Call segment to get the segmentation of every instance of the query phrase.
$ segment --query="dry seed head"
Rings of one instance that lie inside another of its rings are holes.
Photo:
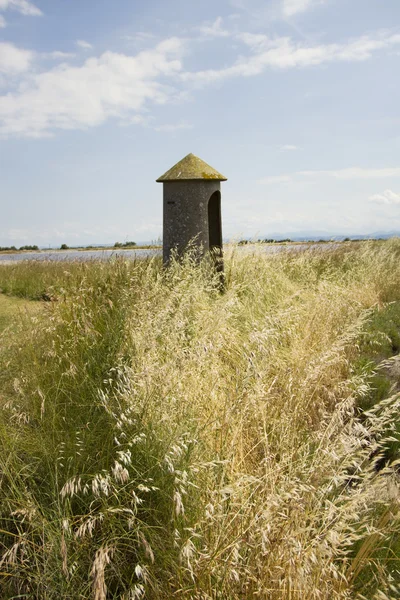
[[[93,580],[93,585],[92,583],[94,600],[107,600],[107,587],[105,581],[105,570],[107,565],[110,564],[112,556],[114,551],[113,548],[106,547],[102,547],[97,550],[91,571],[91,576]]]
[[[154,554],[152,549],[142,532],[139,532],[138,537],[139,535],[139,539],[143,546],[144,547],[146,556],[150,559],[153,564],[154,562]]]
[[[67,497],[72,497],[81,491],[82,487],[82,482],[80,476],[74,476],[69,480],[65,483],[61,490],[60,494],[62,499],[64,499]]]
[[[113,467],[112,468],[112,473],[114,478],[117,483],[126,483],[129,479],[129,471],[118,462],[116,460],[115,463]]]
[[[26,542],[20,541],[13,544],[10,548],[5,550],[3,554],[0,558],[0,568],[4,566],[13,565],[18,564],[18,552],[21,551],[21,546]]]
[[[75,530],[74,537],[77,539],[83,538],[86,536],[93,537],[93,532],[96,526],[100,524],[104,519],[104,514],[100,512],[100,513],[92,517],[85,519],[81,525]]]
[[[65,533],[66,532],[62,531],[61,536],[61,544],[60,551],[62,559],[62,570],[64,577],[68,578],[69,576],[68,562],[67,547],[65,540]]]
[[[105,497],[109,495],[111,487],[109,475],[97,474],[93,479],[91,483],[92,491],[95,496],[100,496],[102,493]]]
[[[123,596],[122,600],[139,600],[145,596],[145,589],[143,585],[141,584],[136,584],[128,593],[128,594]]]
[[[183,515],[184,515],[184,507],[181,494],[176,490],[173,495],[175,507],[175,512],[176,516]]]
[[[119,460],[124,464],[127,466],[131,465],[132,457],[130,449],[123,451],[117,451],[117,455]]]

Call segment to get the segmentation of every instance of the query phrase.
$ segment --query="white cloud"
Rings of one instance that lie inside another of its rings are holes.
[[[314,8],[317,4],[321,4],[326,0],[283,0],[283,7],[282,5],[284,15],[289,17],[301,12]]]
[[[234,39],[243,43],[247,50],[230,67],[185,73],[181,61],[188,39],[172,38],[133,55],[108,51],[98,56],[93,56],[77,66],[68,65],[65,61],[73,56],[68,53],[55,52],[39,55],[7,43],[0,44],[0,71],[6,76],[13,75],[14,90],[5,95],[0,95],[0,135],[48,136],[54,129],[71,129],[97,126],[113,116],[125,123],[134,122],[149,102],[161,104],[178,98],[182,101],[197,86],[203,86],[229,78],[256,76],[270,69],[285,69],[302,68],[337,61],[354,61],[367,60],[374,52],[400,45],[400,35],[381,30],[374,35],[364,36],[344,43],[313,46],[305,42],[297,43],[288,37],[272,39],[263,34],[237,33],[228,34]],[[34,72],[28,72],[34,57],[41,57],[63,60],[55,68],[41,71],[38,63]],[[224,31],[219,17],[208,29],[218,36]],[[85,49],[91,48],[90,43],[78,39],[77,45]],[[352,178],[349,171],[335,175],[340,178]],[[291,145],[282,146],[281,151],[295,150]],[[19,74],[20,80],[14,79]]]
[[[77,46],[83,49],[88,50],[93,48],[92,44],[84,40],[77,40],[76,43]]]
[[[10,43],[6,42],[0,42],[0,73],[8,75],[12,75],[21,73],[27,70],[29,67],[33,58],[33,53],[27,50],[21,49]]]
[[[222,28],[222,17],[217,17],[214,22],[203,26],[199,27],[199,31],[206,37],[226,37],[230,35],[230,32]]]
[[[28,0],[0,0],[0,10],[5,10],[9,9],[11,10],[15,10],[24,15],[29,16],[38,16],[42,15],[42,11],[31,2]]]
[[[47,53],[42,53],[43,58],[48,58],[58,60],[58,59],[65,60],[71,58],[73,58],[77,55],[75,53],[59,51],[55,51]]]
[[[229,0],[229,4],[236,9],[242,10],[246,10],[246,0]]]
[[[124,120],[119,123],[120,126],[139,125],[146,127],[149,127],[151,122],[153,121],[153,117],[146,115],[140,114],[137,114],[133,115],[129,115],[131,116],[125,115]]]
[[[389,34],[385,31],[381,31],[376,38],[366,35],[356,39],[339,49],[337,55],[340,60],[350,60],[348,61],[357,60],[362,61],[371,57],[373,52],[379,50],[387,48],[391,46],[400,44],[400,34]]]
[[[158,80],[162,78],[175,77],[182,67],[180,57],[183,51],[183,45],[180,39],[170,38],[157,45],[154,49],[143,51],[134,56],[109,52],[105,52],[99,58],[91,57],[78,67],[62,64],[50,70],[25,78],[16,92],[0,96],[0,132],[3,136],[12,135],[22,135],[35,137],[49,135],[53,129],[80,129],[100,125],[110,118],[118,118],[123,122],[144,109],[146,104],[150,102],[162,104],[174,97],[176,90],[170,85]]]
[[[364,168],[354,167],[345,169],[335,170],[307,171],[301,171],[296,174],[308,177],[322,177],[320,176],[332,177],[343,180],[366,179],[396,177],[400,177],[400,167],[380,168]]]
[[[281,146],[280,149],[281,152],[290,151],[295,151],[299,149],[298,146],[294,145],[286,144]]]
[[[236,38],[252,49],[253,51],[258,52],[263,50],[267,48],[270,42],[270,38],[264,34],[257,34],[246,32],[242,32],[237,34],[236,33]]]
[[[121,39],[136,46],[141,47],[147,45],[152,42],[154,43],[155,38],[156,38],[155,34],[148,32],[140,31],[132,35],[124,35]]]
[[[313,46],[294,42],[291,38],[287,37],[272,39],[265,35],[244,33],[237,34],[236,38],[249,47],[250,55],[245,57],[241,56],[234,64],[222,69],[211,69],[202,71],[183,73],[181,78],[185,81],[191,81],[199,85],[234,77],[245,77],[259,75],[267,69],[282,69],[301,68],[342,61],[351,62],[368,60],[374,52],[400,44],[400,35],[391,33],[387,31],[380,31],[374,36],[363,36],[342,44],[333,44]]]
[[[0,28],[5,28],[6,26],[6,21],[2,15],[0,15]]]
[[[384,204],[400,204],[400,193],[396,193],[389,189],[387,189],[382,193],[373,195],[369,197],[369,201]]]
[[[300,181],[305,179],[309,180],[313,178],[324,177],[330,177],[341,180],[351,180],[400,177],[400,167],[378,168],[373,169],[367,168],[354,167],[350,168],[335,170],[308,170],[276,176],[270,176],[261,179],[257,182],[263,184],[284,183],[288,183],[296,180]]]

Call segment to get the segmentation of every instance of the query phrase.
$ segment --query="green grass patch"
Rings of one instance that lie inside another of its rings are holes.
[[[76,261],[32,261],[27,260],[4,265],[0,264],[0,290],[5,294],[33,300],[49,300],[56,299],[63,294],[66,289],[83,280],[87,271],[90,270],[90,261],[86,262]]]
[[[375,360],[379,357],[387,358],[400,352],[400,301],[394,301],[390,303],[376,308],[371,314],[365,333],[365,338],[362,345],[362,352],[365,357],[369,356]]]
[[[21,319],[23,317],[34,314],[38,309],[38,303],[35,303],[14,297],[10,297],[0,293],[0,334],[7,328],[17,324]]]
[[[355,364],[356,371],[363,374],[368,382],[368,392],[359,396],[358,404],[362,418],[364,413],[370,411],[373,407],[400,390],[400,368],[396,368],[400,347],[400,302],[396,301],[383,306],[378,306],[372,310],[365,328],[360,337],[360,355]],[[387,441],[381,461],[381,465],[400,458],[400,425],[397,419],[395,423],[390,424],[387,433],[391,439]]]

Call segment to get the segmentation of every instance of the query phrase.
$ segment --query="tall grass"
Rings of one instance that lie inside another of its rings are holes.
[[[89,259],[85,261],[51,260],[26,260],[9,264],[0,264],[0,291],[6,294],[33,300],[44,300],[48,301],[56,299],[68,289],[79,284],[87,275],[88,271],[95,272],[101,262]]]
[[[387,445],[398,443],[395,428],[400,399],[395,393],[362,410],[363,402],[372,392],[371,366],[360,361],[371,315],[400,299],[400,241],[392,240],[386,243],[266,255],[259,249],[245,254],[233,248],[226,258],[226,290],[220,294],[219,280],[206,262],[198,266],[189,255],[163,272],[157,261],[97,263],[67,269],[64,277],[57,275],[58,298],[11,339],[1,339],[0,462],[0,596],[36,598],[207,599],[385,599],[398,597],[400,580],[395,554],[399,531],[397,454],[386,456]],[[370,337],[378,354],[380,343]],[[11,275],[18,281],[18,268]]]

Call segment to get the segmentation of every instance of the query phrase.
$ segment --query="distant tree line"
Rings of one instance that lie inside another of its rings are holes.
[[[334,238],[330,239],[308,240],[303,239],[294,241],[289,238],[281,239],[274,239],[270,238],[254,240],[249,240],[243,239],[238,242],[239,245],[243,245],[255,243],[276,244],[289,243],[287,242],[294,243],[299,242],[318,243],[318,244],[335,242],[336,243],[341,241],[346,242],[354,242],[361,241],[364,239],[370,239],[368,238],[351,238],[347,237],[342,239],[340,238],[336,239]],[[385,238],[372,238],[378,240],[382,240]]]
[[[14,251],[35,250],[35,251],[39,250],[39,247],[36,245],[25,245],[18,248],[16,246],[4,247],[0,246],[0,251]]]
[[[120,243],[122,242],[117,242],[114,244],[114,248],[123,248],[135,246],[137,245],[136,242],[132,241],[126,241],[128,242]]]
[[[257,243],[263,243],[270,244],[275,243],[279,244],[288,242],[292,242],[292,240],[288,238],[284,239],[277,240],[273,239],[267,239],[269,238],[265,239],[259,239],[258,238]],[[254,240],[247,240],[243,239],[238,242],[239,245],[244,245],[254,243]]]

